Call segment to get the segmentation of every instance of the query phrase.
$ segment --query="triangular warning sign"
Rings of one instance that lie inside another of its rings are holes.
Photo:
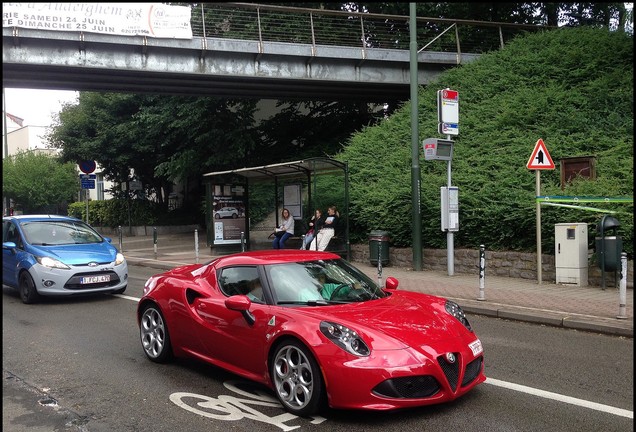
[[[536,144],[534,149],[527,163],[527,168],[537,170],[544,169],[548,169],[552,170],[555,169],[555,165],[542,139],[539,139]]]

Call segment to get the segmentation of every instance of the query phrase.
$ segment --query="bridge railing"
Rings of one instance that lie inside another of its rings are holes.
[[[366,48],[380,48],[410,50],[409,16],[361,13],[246,3],[199,3],[192,5],[192,17],[191,24],[194,36],[260,41],[261,45],[265,42],[278,42],[304,44],[315,46],[341,46]],[[500,49],[508,41],[517,35],[547,28],[540,26],[478,21],[417,17],[417,33],[418,51],[429,51],[479,54]]]

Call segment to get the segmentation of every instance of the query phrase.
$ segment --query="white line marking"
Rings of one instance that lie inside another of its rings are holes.
[[[633,419],[633,411],[618,408],[610,406],[563,395],[522,385],[499,380],[488,377],[485,382],[492,385],[552,400],[558,401],[599,411],[627,418]],[[115,296],[134,301],[139,302],[140,298],[119,294]]]
[[[633,411],[626,410],[606,405],[567,396],[526,386],[507,382],[491,378],[487,378],[486,383],[496,386],[506,388],[512,390],[562,402],[587,408],[615,415],[633,419]]]
[[[130,296],[122,294],[113,294],[114,296],[129,300],[134,301],[138,303],[140,300],[140,298]]]

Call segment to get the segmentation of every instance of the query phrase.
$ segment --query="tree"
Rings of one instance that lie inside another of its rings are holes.
[[[66,204],[73,201],[78,191],[78,176],[75,163],[61,163],[57,157],[35,152],[22,152],[3,159],[3,197],[9,197],[15,202],[16,208],[26,213],[53,213],[66,214]]]
[[[556,164],[562,158],[592,155],[596,158],[596,180],[576,180],[561,190],[559,169],[542,173],[542,195],[633,197],[633,38],[626,34],[588,27],[578,27],[542,32],[515,39],[502,50],[484,55],[477,61],[446,72],[428,86],[420,88],[418,98],[420,140],[437,136],[436,91],[450,87],[460,91],[460,134],[453,138],[452,184],[459,187],[460,230],[454,239],[458,247],[477,248],[484,243],[489,250],[535,250],[535,174],[525,167],[535,142],[542,137]],[[348,162],[350,174],[350,219],[352,231],[359,236],[376,229],[389,230],[394,246],[410,246],[412,239],[411,155],[409,146],[404,144],[410,142],[410,105],[406,104],[379,125],[354,134],[336,159]],[[448,185],[446,163],[424,161],[421,155],[421,193],[422,237],[425,247],[442,248],[446,247],[446,234],[440,230],[440,187]],[[542,212],[542,232],[553,233],[555,223],[576,221],[596,225],[601,212],[547,206]],[[603,211],[616,211],[625,250],[633,254],[633,204],[594,203],[594,207]],[[554,236],[546,234],[542,240],[546,251],[554,250]],[[336,190],[337,186],[319,185],[322,190]]]
[[[59,114],[58,122],[53,126],[47,140],[54,146],[62,150],[61,156],[64,161],[96,160],[103,169],[107,178],[117,184],[124,184],[135,178],[143,183],[146,195],[167,208],[167,198],[173,182],[200,183],[202,174],[245,158],[253,148],[256,140],[252,131],[254,101],[250,103],[209,97],[190,97],[81,92],[78,104],[65,106]],[[121,196],[120,190],[113,190],[114,196]]]
[[[173,181],[186,184],[193,200],[201,199],[202,173],[239,167],[279,162],[312,156],[336,154],[352,133],[377,123],[387,113],[375,111],[369,104],[332,101],[279,101],[280,111],[272,117],[256,121],[257,101],[156,95],[105,94],[81,92],[78,105],[66,107],[60,114],[60,122],[54,128],[49,141],[62,150],[63,160],[74,162],[87,159],[97,160],[104,169],[109,180],[122,184],[135,177],[144,185],[146,195],[167,207],[167,199]],[[543,3],[427,3],[417,3],[418,16],[458,19],[469,19],[530,24],[560,22],[569,17],[568,25],[589,24],[602,26],[614,19],[622,8],[613,3],[606,7],[595,4]],[[409,43],[404,18],[408,13],[408,3],[281,3],[280,6],[300,6],[351,12],[399,14],[402,18],[377,20],[364,29],[368,46],[378,46],[381,42],[379,36],[382,32],[392,35],[391,44],[400,46]],[[209,3],[203,7],[193,6],[193,21],[204,12],[208,37],[245,38],[258,39],[258,32],[253,15],[246,17],[246,8]],[[290,15],[279,9],[258,15],[263,28],[275,28],[280,41],[306,43],[307,35],[301,32],[298,22],[282,21]],[[487,37],[477,30],[467,34],[483,52],[488,52],[491,46],[500,47],[499,35],[495,32]],[[440,34],[440,24],[432,23],[421,27],[435,35]],[[390,112],[398,108],[402,101],[386,101]],[[631,14],[626,14],[623,22],[630,22]],[[330,29],[337,30],[338,24],[331,24]],[[217,7],[222,7],[223,13],[218,13]]]

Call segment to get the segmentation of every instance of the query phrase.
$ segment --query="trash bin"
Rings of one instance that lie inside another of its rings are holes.
[[[369,248],[370,262],[373,266],[378,264],[378,260],[379,258],[383,266],[389,264],[389,234],[387,231],[377,230],[372,230],[369,235]]]
[[[602,271],[614,271],[618,270],[621,264],[622,238],[616,235],[616,230],[620,225],[619,221],[612,216],[604,215],[597,226],[597,232],[598,236],[595,239],[597,262]]]

